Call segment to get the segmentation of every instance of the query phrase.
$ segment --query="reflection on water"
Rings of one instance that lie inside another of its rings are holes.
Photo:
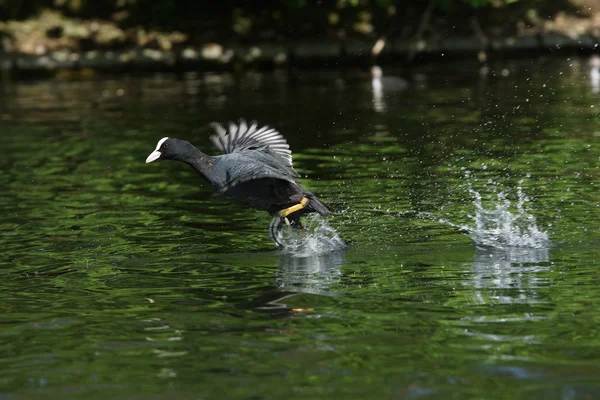
[[[290,292],[301,292],[317,294],[327,294],[330,287],[340,281],[341,274],[340,267],[344,265],[345,255],[345,251],[336,250],[327,253],[299,256],[283,252],[280,254],[278,271],[276,275],[276,286],[282,290]]]
[[[589,80],[592,92],[592,93],[596,94],[600,92],[600,56],[594,55],[588,60],[589,74]]]
[[[541,287],[546,288],[551,284],[550,278],[544,277],[539,277],[537,273],[549,271],[549,250],[545,248],[535,248],[507,247],[502,249],[494,248],[484,248],[478,247],[472,267],[473,275],[473,284],[475,298],[480,303],[522,303],[526,304],[540,301],[536,289]]]
[[[334,291],[330,290],[339,284],[342,276],[341,268],[345,262],[345,251],[338,250],[327,253],[299,256],[283,252],[279,254],[279,263],[275,278],[275,284],[278,290],[270,292],[265,296],[266,300],[262,300],[255,309],[283,312],[294,311],[299,312],[314,311],[314,304],[309,303],[300,309],[288,306],[289,300],[299,294],[307,294],[325,296],[339,296],[343,294],[338,290]]]
[[[371,84],[373,99],[373,106],[375,111],[380,113],[388,111],[384,96],[385,92],[389,95],[406,90],[409,86],[407,81],[402,78],[393,76],[384,76],[381,67],[377,66],[373,66],[371,69]]]

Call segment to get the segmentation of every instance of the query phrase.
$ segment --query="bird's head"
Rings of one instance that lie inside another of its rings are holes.
[[[181,160],[184,155],[188,152],[191,145],[187,142],[179,139],[174,138],[164,137],[158,141],[156,148],[146,159],[146,164],[157,160],[163,159],[170,160]]]

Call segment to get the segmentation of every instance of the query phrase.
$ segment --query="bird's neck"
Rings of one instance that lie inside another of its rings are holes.
[[[211,173],[215,159],[215,157],[206,154],[202,152],[193,146],[190,146],[184,154],[176,160],[184,162],[191,166],[196,172],[212,184],[212,180],[210,179]]]

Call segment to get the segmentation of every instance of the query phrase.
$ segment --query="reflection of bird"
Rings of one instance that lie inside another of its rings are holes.
[[[372,82],[372,86],[374,91],[399,91],[404,90],[408,87],[408,83],[406,80],[399,77],[391,76],[383,76],[382,69],[378,66],[373,66],[371,69]]]
[[[590,78],[590,82],[592,89],[592,93],[596,93],[600,92],[600,58],[598,55],[594,55],[589,59],[590,72],[589,70]]]
[[[286,141],[279,132],[266,126],[260,127],[253,121],[249,127],[243,119],[238,124],[230,123],[227,129],[218,124],[213,124],[216,134],[209,137],[217,149],[225,153],[218,156],[210,156],[203,153],[190,143],[179,139],[166,137],[159,140],[155,150],[146,159],[147,163],[160,159],[181,161],[188,164],[203,177],[220,193],[225,194],[247,206],[269,212],[274,217],[270,225],[270,236],[280,246],[277,236],[284,222],[297,228],[301,227],[300,216],[306,213],[315,212],[325,216],[329,215],[329,210],[315,195],[301,187],[297,180],[299,174],[293,169],[291,152]]]
[[[279,269],[276,275],[276,283],[279,289],[289,292],[299,292],[321,294],[329,294],[329,288],[340,281],[341,275],[340,267],[345,263],[345,251],[333,251],[327,253],[319,254],[315,254],[299,257],[293,254],[283,254],[280,256]]]
[[[300,294],[305,293],[336,297],[343,295],[339,289],[339,285],[342,277],[341,267],[345,262],[345,251],[334,251],[330,252],[299,257],[292,253],[282,252],[279,259],[279,267],[274,279],[277,289],[268,291],[256,297],[249,302],[245,302],[237,307],[255,309],[286,314],[315,311],[307,302],[302,308],[292,308],[286,304],[286,300]],[[319,302],[320,297],[314,297],[315,301]]]

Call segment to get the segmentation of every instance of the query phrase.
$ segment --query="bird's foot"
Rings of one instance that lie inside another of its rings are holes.
[[[282,237],[282,230],[284,225],[303,230],[303,228],[299,218],[294,218],[291,222],[288,216],[295,212],[301,210],[307,206],[309,201],[308,197],[303,197],[300,203],[285,209],[278,211],[269,224],[269,234],[272,241],[278,246],[283,246]]]
[[[282,237],[282,229],[284,218],[282,218],[278,215],[274,216],[269,225],[269,235],[272,241],[279,247],[283,246]],[[289,225],[289,220],[288,222],[286,217],[285,220]]]

